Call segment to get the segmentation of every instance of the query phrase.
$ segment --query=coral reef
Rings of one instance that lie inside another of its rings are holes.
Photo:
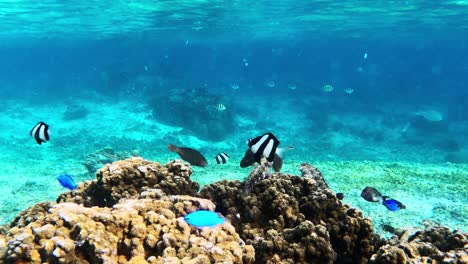
[[[233,263],[252,263],[254,255],[252,246],[246,246],[239,242],[240,238],[233,227],[227,223],[215,229],[204,229],[200,231],[188,225],[181,216],[194,209],[214,209],[213,205],[208,200],[202,203],[189,197],[172,196],[158,199],[128,199],[110,208],[86,207],[73,203],[50,204],[48,212],[39,217],[28,215],[23,217],[35,217],[34,221],[21,228],[15,227],[9,230],[7,237],[5,262],[22,261],[29,263],[163,263],[194,260],[204,263],[226,261]]]
[[[228,222],[214,229],[207,228],[199,230],[188,225],[182,217],[190,212],[202,209],[214,211],[215,207],[211,201],[190,196],[198,192],[198,184],[190,181],[189,177],[192,172],[190,166],[178,161],[169,162],[165,166],[138,158],[133,158],[115,162],[107,165],[98,172],[95,180],[79,184],[78,190],[60,195],[56,204],[48,202],[38,204],[20,213],[10,225],[10,229],[0,236],[0,259],[7,263],[44,263],[175,263],[191,261],[198,263],[212,263],[226,261],[230,263],[254,263],[254,250],[252,246],[245,245],[233,227]]]
[[[138,151],[134,150],[130,152],[124,151],[115,151],[110,147],[105,147],[107,148],[100,149],[88,155],[82,163],[91,175],[93,174],[101,168],[106,164],[111,163],[118,160],[126,159],[132,157],[139,156]]]
[[[464,234],[458,231],[451,231],[447,228],[439,225],[427,225],[424,231],[411,229],[400,229],[395,232],[396,236],[393,237],[372,256],[370,263],[460,263],[468,263],[468,234]]]
[[[248,195],[251,193],[257,184],[265,179],[269,173],[270,169],[267,163],[261,163],[261,165],[255,167],[244,182],[243,184],[244,186],[244,192]]]
[[[371,220],[363,217],[360,211],[342,203],[329,188],[318,170],[307,164],[302,164],[300,168],[302,176],[275,173],[271,174],[262,165],[258,165],[245,182],[233,181],[221,181],[207,185],[198,193],[198,184],[190,180],[191,166],[176,160],[163,165],[136,157],[108,164],[98,171],[95,180],[79,184],[78,189],[58,196],[57,203],[48,202],[40,203],[20,213],[9,226],[0,228],[0,263],[422,263],[468,263],[468,234],[449,230],[444,227],[427,222],[426,230],[388,228],[396,234],[389,240],[384,240],[374,233]],[[221,212],[229,221],[215,228],[198,229],[187,224],[183,219],[186,214],[201,209]]]
[[[289,263],[360,263],[370,258],[380,240],[373,232],[373,227],[370,219],[364,219],[360,211],[343,204],[327,186],[320,172],[309,165],[303,164],[301,168],[303,177],[275,173],[265,176],[265,170],[257,169],[258,176],[250,175],[248,179],[257,178],[264,179],[250,184],[235,182],[217,182],[206,186],[200,191],[200,196],[214,201],[219,211],[228,218],[232,219],[232,223],[241,234],[247,244],[252,244],[256,250],[256,259],[261,263],[272,261],[281,261]],[[249,195],[245,195],[244,188],[249,189]]]
[[[71,202],[83,205],[87,207],[96,206],[104,207],[105,206],[109,207],[114,205],[121,199],[137,198],[142,191],[148,188],[160,189],[164,194],[195,195],[199,188],[198,183],[190,181],[189,177],[192,173],[191,167],[178,160],[172,161],[163,166],[156,162],[150,162],[138,157],[134,157],[126,160],[118,161],[106,165],[96,173],[96,180],[79,183],[77,190],[61,194],[58,198],[56,202]]]
[[[230,99],[222,96],[211,95],[205,92],[201,89],[183,90],[185,89],[172,89],[169,94],[156,97],[151,100],[149,104],[153,111],[153,115],[158,121],[169,124],[182,127],[202,139],[219,141],[224,139],[235,130],[234,114],[231,101]],[[219,103],[226,105],[227,109],[220,111],[214,107]],[[176,144],[178,142],[167,142]]]

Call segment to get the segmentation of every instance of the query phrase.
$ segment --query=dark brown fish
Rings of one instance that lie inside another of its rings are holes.
[[[255,159],[255,157],[253,153],[250,149],[247,149],[244,156],[241,161],[240,163],[240,167],[243,168],[248,167],[252,165],[256,162]],[[283,161],[279,155],[275,154],[273,161],[273,165],[272,166],[275,171],[278,172],[281,170],[283,163]]]
[[[205,157],[198,151],[194,149],[183,147],[178,147],[174,145],[170,144],[169,143],[168,148],[169,150],[176,153],[180,156],[180,158],[194,166],[205,167],[209,164],[208,163]]]
[[[339,200],[343,200],[344,198],[344,193],[336,193],[336,196]]]
[[[365,187],[362,192],[361,195],[366,201],[373,202],[382,202],[383,200],[383,198],[381,194],[375,188],[369,187]]]
[[[395,234],[394,233],[398,230],[392,226],[388,224],[383,224],[382,227],[383,230],[387,232]]]

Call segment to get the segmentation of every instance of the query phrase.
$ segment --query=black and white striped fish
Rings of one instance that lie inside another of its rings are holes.
[[[40,121],[31,129],[30,134],[36,141],[40,146],[43,142],[45,142],[49,141],[49,126],[45,123],[41,121]]]
[[[219,111],[223,111],[227,109],[227,108],[224,104],[220,103],[219,103],[215,105],[215,109]]]
[[[250,149],[254,155],[254,158],[256,162],[260,163],[262,156],[266,158],[268,162],[273,162],[277,148],[280,142],[272,133],[265,133],[265,134],[249,140],[248,145]]]
[[[230,156],[226,153],[218,153],[215,158],[218,165],[219,164],[224,164],[229,160]]]
[[[282,169],[283,163],[284,153],[294,148],[294,147],[290,146],[289,147],[283,148],[277,148],[272,165],[273,169],[277,172],[278,172]],[[250,149],[247,149],[243,158],[242,159],[240,163],[240,167],[243,168],[253,165],[255,162],[254,155]]]

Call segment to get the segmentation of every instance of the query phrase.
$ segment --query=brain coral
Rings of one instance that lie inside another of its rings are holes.
[[[198,184],[190,180],[191,167],[179,161],[172,161],[163,166],[140,158],[132,158],[106,165],[98,172],[95,180],[79,184],[78,190],[61,194],[56,203],[46,202],[38,204],[20,213],[9,226],[0,227],[0,263],[403,263],[468,263],[468,235],[439,226],[428,226],[426,230],[413,233],[399,231],[391,240],[384,240],[374,233],[370,219],[363,217],[360,211],[342,203],[329,188],[318,170],[307,164],[301,166],[302,177],[278,173],[270,174],[268,167],[258,165],[245,181],[222,181],[207,185],[197,194]],[[219,211],[230,220],[215,229],[204,228],[200,230],[188,225],[182,217],[188,213],[200,209]]]

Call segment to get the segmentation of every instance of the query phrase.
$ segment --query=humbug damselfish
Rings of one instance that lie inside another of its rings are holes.
[[[49,126],[45,123],[42,121],[40,121],[31,129],[30,134],[36,141],[40,146],[43,142],[45,142],[49,141]]]
[[[254,156],[256,162],[260,163],[262,156],[266,158],[268,162],[273,162],[275,156],[276,150],[280,142],[272,133],[265,133],[265,134],[249,140],[248,145]]]

